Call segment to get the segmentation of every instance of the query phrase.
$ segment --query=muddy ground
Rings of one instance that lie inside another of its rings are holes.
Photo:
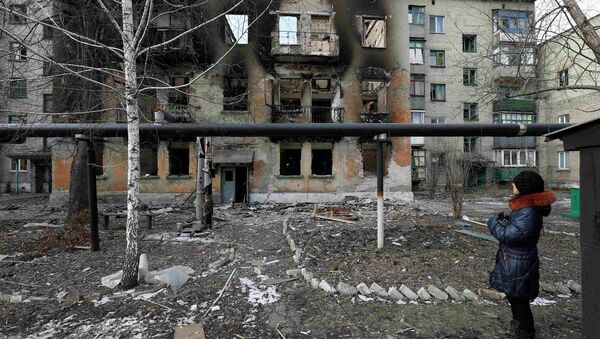
[[[386,244],[384,250],[376,252],[375,201],[350,201],[344,205],[360,218],[353,224],[310,218],[315,205],[250,205],[218,206],[214,213],[218,219],[213,229],[191,238],[177,233],[177,225],[193,218],[193,206],[171,206],[173,210],[155,218],[153,230],[142,231],[141,253],[147,253],[150,271],[178,265],[190,266],[195,272],[179,291],[145,283],[130,292],[102,287],[101,278],[121,269],[125,243],[123,218],[112,222],[112,231],[101,230],[101,251],[96,253],[83,250],[53,249],[46,253],[30,252],[31,244],[42,239],[46,230],[22,227],[29,222],[62,223],[65,209],[48,206],[46,197],[15,200],[0,196],[0,255],[10,255],[0,262],[0,293],[21,295],[22,302],[0,301],[0,337],[17,338],[171,338],[177,324],[202,324],[208,338],[315,338],[332,337],[378,338],[385,337],[435,338],[505,338],[511,311],[506,301],[395,303],[386,299],[362,300],[356,297],[333,295],[314,289],[301,279],[266,286],[269,278],[288,278],[286,270],[297,268],[282,230],[283,220],[288,219],[289,231],[304,252],[300,264],[335,286],[339,280],[352,285],[375,282],[384,287],[405,285],[415,290],[433,284],[443,289],[450,284],[458,290],[487,288],[488,273],[493,264],[497,244],[457,233],[454,219],[448,216],[452,207],[446,197],[418,198],[412,203],[388,203],[386,215]],[[550,218],[546,218],[546,230],[574,233],[578,236],[545,233],[540,240],[541,280],[552,283],[580,280],[578,222],[559,216],[569,208],[568,194],[562,192]],[[540,338],[579,338],[581,322],[581,299],[576,293],[566,298],[552,293],[542,293],[542,297],[557,303],[547,306],[532,306]],[[469,196],[464,213],[470,217],[482,219],[507,209],[505,191],[485,191]],[[210,264],[227,256],[231,248],[236,250],[231,262],[216,268],[209,268]],[[211,308],[233,271],[231,282],[215,305]],[[104,205],[101,209],[118,209],[122,207]],[[486,231],[474,225],[472,231]]]

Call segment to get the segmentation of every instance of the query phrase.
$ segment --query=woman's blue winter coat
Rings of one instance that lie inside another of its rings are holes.
[[[556,197],[553,192],[545,192],[520,196],[510,202],[510,206],[513,210],[508,219],[500,220],[495,217],[489,219],[487,225],[491,233],[500,243],[496,258],[495,266],[490,276],[490,283],[492,287],[501,292],[505,293],[507,297],[533,300],[539,295],[539,261],[537,245],[543,225],[543,218],[549,215],[551,211],[551,203],[555,201]]]

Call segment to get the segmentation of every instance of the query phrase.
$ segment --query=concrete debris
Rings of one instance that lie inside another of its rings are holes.
[[[457,290],[450,286],[448,286],[445,290],[445,291],[453,301],[461,302],[465,300],[465,297],[458,292]]]
[[[336,289],[326,282],[326,280],[322,280],[319,284],[318,287],[327,293],[332,294],[336,293]]]
[[[299,278],[294,277],[292,278],[282,278],[284,279],[269,278],[263,281],[262,284],[265,285],[275,285],[288,282],[294,281],[298,279]]]
[[[153,277],[157,280],[168,285],[175,292],[185,284],[189,278],[189,274],[194,273],[194,270],[188,267],[182,266],[175,266],[168,269],[159,272]],[[148,274],[151,275],[152,271]]]
[[[317,278],[312,278],[311,281],[311,286],[313,289],[317,289],[319,288],[320,280]]]
[[[305,268],[304,267],[301,271],[302,277],[303,277],[305,281],[309,282],[311,281],[313,277],[313,273],[309,271]]]
[[[12,303],[19,303],[23,302],[23,295],[14,293],[12,294],[6,294],[0,293],[0,301],[2,301]]]
[[[556,282],[558,283],[555,283],[555,286],[558,292],[558,293],[566,295],[572,294],[570,288],[566,285],[560,282]]]
[[[363,295],[359,294],[358,297],[361,300],[365,302],[373,301],[375,299],[367,297]]]
[[[572,280],[568,280],[570,281],[567,281],[567,285],[572,291],[576,293],[581,294],[581,285]]]
[[[302,272],[301,269],[290,269],[286,271],[286,275],[293,277],[298,277],[302,276]]]
[[[417,294],[405,285],[401,285],[399,291],[410,300],[414,301],[418,299],[419,298]]]
[[[534,301],[530,302],[530,305],[539,306],[547,306],[552,305],[558,303],[555,301],[546,299],[539,297],[537,297]]]
[[[119,269],[119,271],[101,278],[101,282],[103,286],[113,289],[118,285],[119,285],[122,278],[123,271]]]
[[[205,339],[205,335],[202,324],[195,324],[191,325],[180,326],[176,327],[174,333],[174,339]]]
[[[343,295],[354,295],[358,293],[358,289],[353,286],[347,284],[340,281],[337,285],[336,288],[339,293]]]
[[[40,301],[44,301],[48,300],[48,297],[33,296],[29,296],[28,298],[22,302],[31,302]]]
[[[388,294],[386,290],[376,283],[374,281],[369,288],[372,292],[379,296],[384,298],[388,297]]]
[[[405,296],[394,287],[390,287],[387,293],[388,293],[389,297],[394,300],[397,301],[404,301],[406,300]]]
[[[549,293],[554,293],[558,291],[554,285],[543,282],[540,281],[539,284],[542,291]]]
[[[215,261],[210,264],[209,265],[209,269],[215,269],[224,266],[230,262],[235,258],[235,250],[234,248],[230,248],[230,249],[226,251],[225,255],[218,260]]]
[[[492,290],[486,289],[478,289],[478,294],[483,298],[488,300],[501,301],[507,296],[503,293]]]
[[[439,300],[443,301],[448,300],[448,294],[447,294],[435,286],[433,285],[429,285],[427,289],[428,293],[432,296]]]
[[[476,301],[479,300],[479,296],[475,293],[468,289],[464,289],[462,293],[464,297],[468,300],[472,301]]]
[[[10,256],[6,255],[0,255],[0,261],[4,260],[6,258]]]
[[[289,242],[289,246],[291,251],[294,252],[296,251],[296,247],[295,242],[292,238]]]
[[[67,294],[67,292],[65,291],[61,291],[57,293],[56,297],[59,303],[62,303],[63,301],[63,300]]]
[[[369,288],[365,283],[361,283],[356,287],[359,292],[363,295],[367,296],[371,294],[372,292]]]
[[[282,234],[285,235],[287,232],[289,220],[289,217],[286,217],[283,222]]]
[[[355,224],[358,217],[346,207],[335,206],[331,206],[320,209],[315,208],[313,211],[312,216],[313,219],[320,219]]]
[[[425,301],[428,301],[432,299],[431,295],[426,291],[424,287],[421,287],[417,292],[418,297]]]
[[[147,256],[145,253],[140,255],[139,261],[138,276],[138,281],[144,281],[148,273],[148,263]]]

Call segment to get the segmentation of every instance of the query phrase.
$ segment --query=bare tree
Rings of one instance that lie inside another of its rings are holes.
[[[0,26],[0,31],[31,50],[42,60],[50,64],[60,72],[109,93],[117,99],[125,113],[128,132],[127,145],[128,162],[127,181],[127,228],[126,235],[127,243],[121,284],[125,289],[137,285],[137,273],[139,256],[138,239],[140,200],[140,138],[139,134],[140,114],[139,96],[145,92],[165,89],[182,92],[192,83],[204,75],[217,64],[237,45],[237,41],[211,64],[203,69],[185,83],[171,84],[158,78],[154,78],[146,69],[154,56],[168,46],[179,43],[205,28],[209,24],[218,20],[245,3],[253,3],[249,0],[229,1],[217,4],[184,0],[169,1],[157,0],[146,0],[142,1],[126,0],[113,1],[99,0],[74,1],[70,0],[55,0],[53,7],[57,14],[47,10],[46,1],[37,0],[30,3],[35,9],[34,13],[19,11],[12,7],[0,2],[0,10],[5,14],[22,18],[55,31],[71,46],[84,46],[91,53],[99,53],[101,65],[91,64],[85,60],[59,60],[30,48],[32,43],[15,34],[4,26]],[[158,41],[150,40],[152,24],[172,15],[177,16],[187,24],[176,34]],[[88,13],[89,22],[81,21],[81,25],[102,22],[104,30],[94,30],[88,31],[74,26],[70,16],[64,14],[77,11]],[[271,4],[272,0],[265,7],[258,10],[257,17],[245,27],[246,31],[267,11]],[[104,80],[110,78],[115,80],[111,85]],[[219,13],[213,13],[215,8],[224,8]],[[210,16],[192,14],[201,12]],[[149,81],[154,85],[146,85]],[[123,84],[116,87],[115,83]]]

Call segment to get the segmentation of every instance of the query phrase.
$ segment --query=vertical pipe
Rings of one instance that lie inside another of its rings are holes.
[[[96,161],[95,150],[93,141],[89,138],[88,143],[87,173],[88,179],[88,197],[89,205],[91,241],[90,247],[91,251],[99,251],[100,247],[99,246],[98,217],[97,193],[96,180]]]
[[[383,212],[384,202],[383,186],[384,168],[383,145],[383,141],[377,138],[376,145],[377,143],[377,245],[378,249],[382,249],[384,245],[384,210]]]
[[[16,185],[15,189],[16,194],[19,194],[19,179],[20,163],[20,159],[16,159],[16,170],[15,175]]]
[[[203,206],[202,197],[202,180],[203,172],[202,174],[203,162],[203,158],[202,141],[201,137],[196,137],[197,147],[197,164],[196,187],[196,196],[195,203],[196,215],[196,219],[197,223],[202,223],[202,204]]]

